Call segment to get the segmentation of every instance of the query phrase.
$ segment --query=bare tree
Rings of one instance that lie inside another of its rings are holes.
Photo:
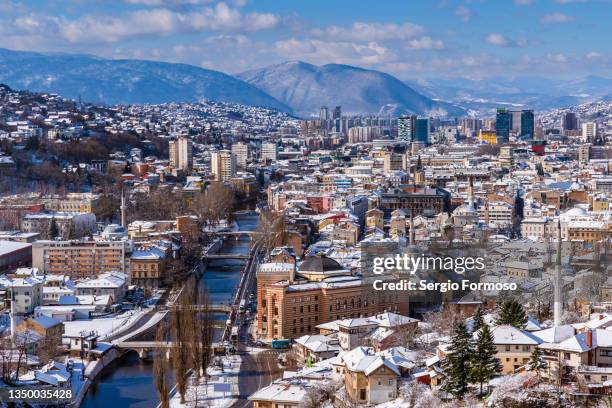
[[[186,346],[187,342],[186,336],[187,332],[186,328],[184,327],[185,321],[184,315],[190,312],[185,307],[186,305],[182,294],[179,299],[179,305],[174,305],[171,310],[171,327],[173,343],[171,350],[173,367],[175,378],[180,396],[181,403],[185,403],[185,397],[187,386],[187,380],[186,376],[188,371],[189,353]]]
[[[299,408],[318,408],[322,407],[325,403],[329,401],[333,402],[336,394],[340,388],[341,383],[333,382],[328,382],[326,383],[317,384],[309,388],[303,400],[299,403]]]
[[[263,236],[263,244],[267,254],[275,247],[279,246],[286,245],[288,239],[287,228],[287,220],[284,212],[262,211],[259,218],[258,232]]]
[[[199,365],[203,372],[205,383],[208,381],[207,368],[211,363],[212,359],[213,327],[213,321],[211,312],[209,311],[210,305],[210,296],[206,290],[201,290],[199,293],[199,304],[203,306],[203,310],[199,327],[199,337],[201,345],[200,352],[200,361]]]
[[[160,398],[161,408],[169,408],[169,392],[168,373],[169,369],[165,351],[162,349],[157,352],[154,355],[153,369],[154,373],[155,386]],[[156,342],[166,342],[167,327],[167,323],[163,322],[158,327],[155,338]]]

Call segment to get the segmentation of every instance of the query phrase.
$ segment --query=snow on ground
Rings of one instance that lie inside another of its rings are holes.
[[[139,319],[148,310],[144,309],[139,310],[132,310],[116,316],[108,318],[104,318],[85,320],[68,321],[64,322],[64,331],[66,336],[77,336],[83,331],[94,331],[100,336],[100,340],[104,340],[109,336],[119,333],[127,329]]]
[[[222,359],[223,369],[219,367],[209,367],[207,371],[209,375],[208,384],[205,384],[202,377],[197,386],[192,383],[196,381],[194,375],[190,379],[190,384],[185,397],[186,403],[180,404],[180,396],[177,391],[171,398],[170,403],[170,408],[188,408],[203,407],[226,408],[230,407],[238,398],[239,393],[238,386],[238,374],[240,370],[241,360],[240,356],[236,355],[232,356],[227,356]],[[232,392],[226,393],[214,391],[214,384],[229,383]]]

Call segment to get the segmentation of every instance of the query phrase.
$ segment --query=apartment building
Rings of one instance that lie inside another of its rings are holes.
[[[219,181],[226,182],[231,180],[236,174],[236,157],[231,151],[227,150],[220,150],[222,151],[213,152],[211,156],[211,171],[215,178],[215,181]]]
[[[36,241],[32,247],[32,265],[47,274],[59,274],[68,275],[72,279],[90,278],[105,272],[116,272],[129,273],[129,255],[132,251],[132,241],[103,241],[73,240],[71,241]]]
[[[185,137],[178,137],[180,138],[169,140],[169,156],[170,166],[174,168],[183,170],[187,171],[191,169],[193,165],[192,148],[192,142],[189,138]]]
[[[232,154],[234,154],[236,158],[236,164],[238,168],[243,170],[246,169],[248,157],[248,145],[243,143],[236,143],[232,145],[231,150]]]

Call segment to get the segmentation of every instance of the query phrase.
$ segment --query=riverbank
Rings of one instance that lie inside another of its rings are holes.
[[[203,377],[196,381],[195,375],[192,374],[189,379],[189,385],[185,397],[185,403],[180,403],[180,396],[177,391],[175,386],[173,389],[170,401],[170,408],[195,408],[204,405],[208,407],[221,408],[229,408],[239,397],[238,376],[242,361],[241,357],[237,355],[231,356],[225,356],[221,361],[221,366],[212,366],[207,369],[209,377],[206,382]],[[229,389],[229,391],[224,391],[221,389]]]
[[[68,406],[68,408],[75,408],[80,407],[91,385],[99,373],[107,366],[117,359],[121,354],[117,349],[112,348],[98,360],[90,362],[86,366],[84,375],[85,379],[82,383],[73,400]]]

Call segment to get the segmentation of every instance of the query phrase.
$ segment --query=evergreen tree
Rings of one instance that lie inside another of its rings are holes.
[[[475,382],[479,383],[480,387],[480,394],[482,394],[483,383],[488,381],[502,371],[502,365],[500,361],[496,356],[497,351],[492,334],[488,325],[484,324],[479,332],[475,347],[470,369],[470,379]]]
[[[484,312],[481,307],[482,306],[478,306],[473,317],[472,332],[476,332],[477,331],[485,325],[484,318]]]
[[[540,370],[547,369],[547,363],[544,361],[541,350],[536,346],[534,350],[531,354],[529,364],[528,362],[528,367],[530,371],[535,371],[539,380],[540,377]]]
[[[473,348],[472,339],[464,323],[458,323],[455,327],[450,346],[448,347],[447,354],[444,366],[446,376],[442,389],[461,400],[468,391],[469,378],[470,370],[470,364],[473,354]]]
[[[519,302],[514,299],[509,299],[502,302],[499,308],[497,316],[496,325],[511,325],[520,329],[524,329],[527,323],[528,319],[523,307]]]
[[[56,221],[54,217],[53,217],[50,222],[48,230],[48,238],[51,239],[55,239],[59,234],[59,229]]]

